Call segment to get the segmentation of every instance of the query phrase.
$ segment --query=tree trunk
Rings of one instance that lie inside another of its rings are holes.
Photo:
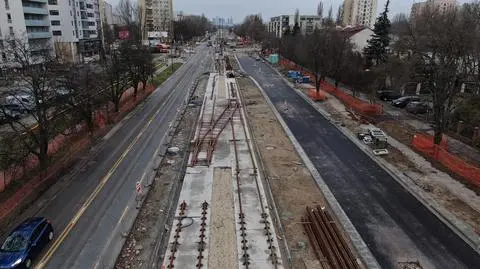
[[[320,78],[317,72],[315,75],[315,85],[317,94],[319,93],[321,84],[321,75]]]
[[[40,129],[39,146],[39,150],[38,154],[39,164],[42,171],[46,170],[48,166],[48,148],[49,142],[48,135],[45,131],[41,130]]]
[[[434,114],[434,144],[438,145],[442,142],[442,138],[444,131],[444,115],[443,102],[439,102],[439,101],[434,99],[434,108],[433,106]]]

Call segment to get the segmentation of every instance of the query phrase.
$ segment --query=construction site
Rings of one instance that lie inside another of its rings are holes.
[[[294,107],[292,99],[275,98],[273,84],[258,81],[252,76],[246,76],[241,64],[252,62],[252,67],[258,69],[257,74],[278,83],[280,79],[264,73],[267,67],[253,59],[247,60],[244,55],[240,60],[231,51],[224,54],[212,53],[212,72],[204,74],[189,104],[169,146],[177,149],[166,157],[157,170],[156,187],[145,199],[146,210],[142,209],[118,259],[116,268],[296,268],[314,269],[375,268],[417,269],[438,268],[438,264],[450,264],[457,268],[471,268],[467,265],[475,262],[477,256],[466,252],[460,256],[470,257],[462,260],[444,248],[435,250],[444,253],[444,258],[432,259],[436,254],[428,254],[431,244],[417,245],[416,240],[404,231],[400,224],[394,224],[394,229],[402,232],[392,233],[378,218],[395,217],[387,211],[396,204],[392,202],[382,204],[383,209],[369,199],[378,199],[378,195],[371,195],[361,190],[353,192],[345,180],[359,176],[342,162],[335,165],[320,155],[314,147],[305,146],[301,129],[288,129],[289,120],[298,120],[301,111]],[[404,218],[413,218],[412,224],[425,225],[423,221],[432,218],[441,223],[436,217],[416,206],[424,219],[404,207],[396,213]],[[455,245],[466,250],[467,239],[451,238],[451,229],[442,225],[443,234]],[[419,238],[439,242],[436,236],[417,225]],[[357,194],[364,200],[353,205]],[[405,192],[394,185],[393,190]],[[319,128],[308,124],[305,128]],[[345,171],[332,173],[331,169]],[[348,172],[343,179],[338,177]],[[372,173],[370,180],[377,176]],[[326,155],[330,149],[324,149]],[[372,208],[366,207],[371,202]]]

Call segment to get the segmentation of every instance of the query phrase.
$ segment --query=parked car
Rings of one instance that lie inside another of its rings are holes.
[[[404,108],[409,103],[415,101],[420,101],[420,97],[416,96],[403,96],[405,97],[401,97],[392,101],[392,105],[396,107]]]
[[[16,114],[22,114],[26,112],[26,110],[22,105],[14,104],[1,104],[0,107],[0,112],[2,108],[9,110],[9,112],[14,112]]]
[[[408,105],[406,106],[406,110],[411,113],[414,114],[423,114],[427,113],[430,109],[430,106],[426,103],[424,102],[415,101],[408,103]]]
[[[21,113],[20,113],[5,106],[1,107],[0,108],[0,124],[2,124],[10,122],[12,120],[16,120],[21,118]]]
[[[391,101],[399,98],[403,96],[398,92],[392,91],[385,90],[387,91],[378,91],[377,94],[376,93],[378,99],[385,101]]]
[[[23,109],[25,111],[29,111],[34,110],[36,106],[34,98],[30,95],[24,94],[20,94],[22,95],[12,95],[5,97],[5,104],[10,105],[17,105]]]
[[[10,269],[31,268],[34,260],[53,238],[53,227],[47,219],[43,217],[34,217],[26,220],[18,226],[11,232],[3,243],[0,248],[0,268],[5,269]]]

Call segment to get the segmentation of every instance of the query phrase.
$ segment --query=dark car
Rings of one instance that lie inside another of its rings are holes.
[[[398,92],[392,91],[378,91],[377,94],[377,98],[384,101],[391,101],[399,98],[403,96]]]
[[[410,102],[406,107],[406,110],[411,113],[414,114],[423,114],[427,113],[430,109],[430,107],[427,103],[423,102],[412,101],[414,102]]]
[[[10,122],[13,120],[17,120],[21,118],[21,113],[14,109],[15,108],[10,108],[10,107],[6,105],[4,106],[0,106],[0,124],[2,124]]]
[[[405,97],[401,97],[392,101],[392,105],[396,107],[399,107],[404,108],[409,103],[415,101],[420,101],[420,98],[417,96],[403,96]]]
[[[0,269],[6,269],[31,268],[33,261],[42,251],[53,238],[53,227],[47,219],[43,217],[34,217],[26,220],[11,232],[0,248]]]

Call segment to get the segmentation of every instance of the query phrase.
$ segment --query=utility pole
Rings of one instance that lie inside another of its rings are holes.
[[[170,23],[170,30],[172,38],[172,41],[171,52],[173,52],[175,41],[174,35],[173,18],[171,18]],[[172,75],[174,71],[174,67],[173,65],[174,61],[173,60],[173,55],[171,58],[171,65]]]

